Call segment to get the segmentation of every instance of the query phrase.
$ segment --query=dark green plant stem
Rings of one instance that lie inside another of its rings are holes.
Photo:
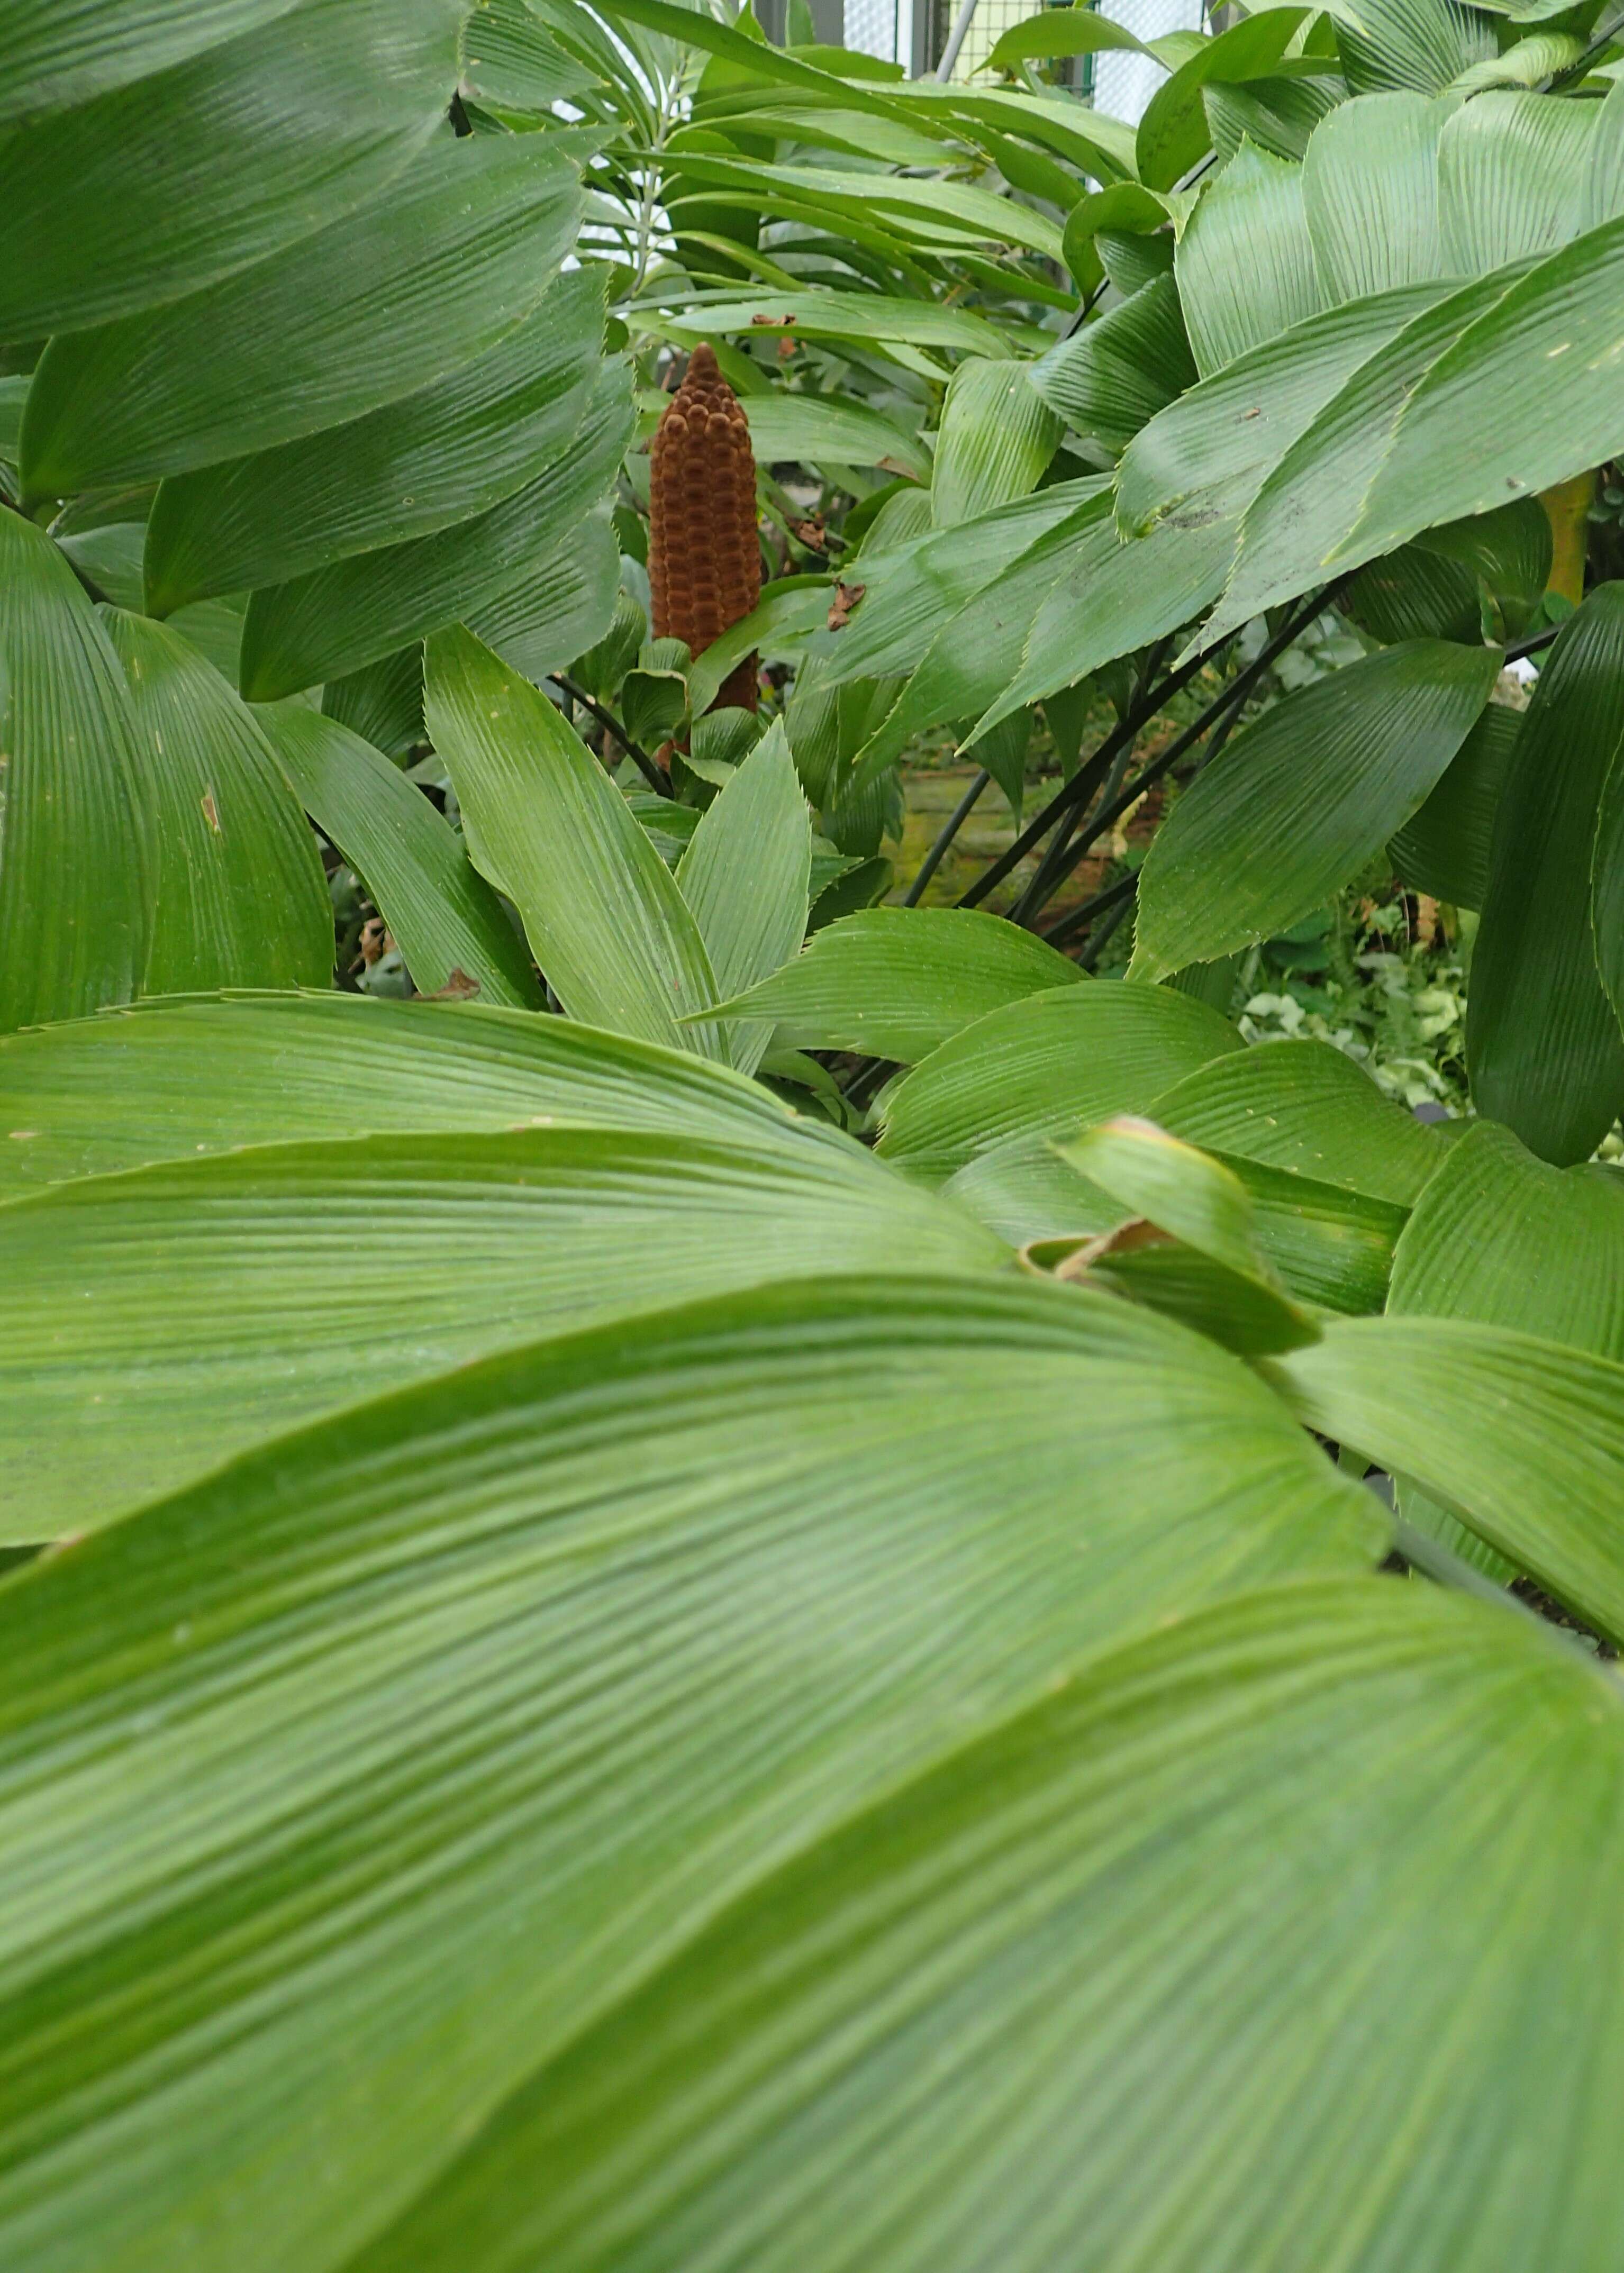
[[[1069,849],[1049,885],[1049,897],[1101,836],[1156,781],[1230,712],[1238,711],[1261,676],[1335,597],[1342,586],[1325,587],[1304,604],[1237,678],[1206,707],[1196,721],[1145,767],[1116,796],[1103,803]]]
[[[1092,797],[1118,752],[1130,745],[1145,724],[1204,668],[1211,658],[1205,654],[1195,656],[1170,674],[1120,722],[1088,761],[1056,795],[1011,844],[956,904],[961,906],[976,906],[1059,821]]]
[[[1126,918],[1132,904],[1132,897],[1130,894],[1108,911],[1095,927],[1084,951],[1077,959],[1079,968],[1086,971],[1094,971],[1106,945]]]
[[[1524,659],[1554,642],[1565,624],[1549,626],[1521,641],[1511,643],[1504,651],[1504,662],[1507,664],[1515,661]]]
[[[1032,879],[1010,911],[1010,920],[1024,926],[1029,914],[1045,904],[1054,888],[1050,880],[1058,874],[1074,829],[1079,824],[1085,807],[1079,804],[1056,832]],[[1153,644],[1147,650],[1130,697],[1130,710],[1142,705],[1172,643],[1170,635]],[[1132,745],[1124,745],[1111,765],[1101,794],[1106,801],[1116,795],[1132,755]]]
[[[564,673],[549,673],[552,681],[584,708],[594,719],[620,744],[653,789],[659,794],[669,794],[670,782],[646,752],[631,738],[619,720],[590,695],[583,686]]]
[[[932,844],[903,898],[901,905],[912,907],[917,904],[989,783],[990,774],[984,768],[979,771]]]
[[[1132,899],[1137,890],[1138,874],[1136,871],[1105,888],[1056,922],[1043,936],[1051,946],[1061,947],[1067,944],[1100,916],[1123,902]]]
[[[1044,936],[1052,944],[1058,946],[1069,941],[1086,928],[1094,916],[1116,904],[1119,899],[1132,899],[1137,892],[1139,873],[1136,871],[1097,894],[1057,921]],[[1211,743],[1202,760],[1203,767],[1211,763],[1220,752],[1241,714],[1241,705],[1232,706],[1213,732]],[[1080,967],[1092,968],[1099,949],[1092,942],[1086,955],[1079,958]],[[1103,947],[1103,938],[1097,944]]]

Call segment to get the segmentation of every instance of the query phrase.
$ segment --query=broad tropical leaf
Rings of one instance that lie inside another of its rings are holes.
[[[788,960],[802,944],[808,911],[811,854],[811,821],[781,720],[775,723],[703,814],[677,866],[677,885],[704,943],[718,997],[739,996]],[[746,1073],[755,1069],[771,1039],[771,1024],[748,1020],[720,1025],[730,1061]]]
[[[258,720],[212,665],[174,630],[124,611],[109,610],[106,622],[128,683],[132,731],[141,758],[153,834],[154,905],[141,991],[150,994],[181,994],[224,986],[325,986],[331,983],[334,956],[333,908],[317,845],[277,753]]]
[[[721,1009],[774,1020],[782,1046],[861,1051],[883,1059],[915,1063],[975,1020],[1010,1001],[1082,979],[1077,967],[1030,933],[981,911],[874,908],[841,919],[819,931],[793,961]]]
[[[187,295],[274,253],[384,192],[440,127],[457,71],[458,0],[305,0],[252,32],[75,108],[19,126],[0,146],[0,336],[21,340],[74,331]]]
[[[13,0],[0,27],[0,117],[9,120],[86,101],[98,94],[160,71],[289,11],[297,0]]]
[[[1624,1035],[1602,984],[1591,927],[1590,872],[1603,789],[1624,733],[1624,582],[1596,589],[1547,656],[1512,756],[1499,810],[1469,1002],[1466,1044],[1479,1108],[1508,1123],[1532,1151],[1560,1166],[1589,1157],[1624,1105]]]
[[[1422,283],[1448,274],[1439,232],[1438,144],[1450,105],[1411,90],[1366,94],[1340,106],[1320,123],[1309,141],[1302,166],[1304,213],[1321,289],[1331,305]]]
[[[151,479],[271,447],[363,415],[430,384],[500,341],[533,311],[575,236],[581,206],[577,176],[536,135],[435,141],[393,192],[245,271],[176,303],[51,342],[37,368],[24,417],[21,466],[28,497],[44,499],[97,484]]]
[[[1495,820],[1509,776],[1522,724],[1522,714],[1492,700],[1425,802],[1395,835],[1389,848],[1395,871],[1411,888],[1462,909],[1480,910],[1487,894]]]
[[[1196,364],[1205,379],[1287,328],[1315,315],[1322,305],[1322,295],[1304,212],[1302,168],[1246,144],[1202,198],[1178,243],[1176,266],[1178,294]]]
[[[1289,1174],[1407,1208],[1415,1203],[1445,1158],[1444,1139],[1384,1093],[1368,1074],[1340,1050],[1314,1039],[1274,1044],[1219,1057],[1153,1102],[1149,1115],[1169,1130],[1211,1152],[1239,1156]]]
[[[1624,1473],[1624,1365],[1531,1334],[1455,1317],[1392,1317],[1327,1322],[1323,1340],[1272,1363],[1307,1422],[1327,1435],[1408,1478],[1590,1624],[1614,1638],[1624,1632],[1624,1546],[1616,1519],[1618,1481]]]
[[[970,357],[956,370],[944,401],[931,483],[932,521],[939,527],[961,524],[1026,495],[1037,486],[1060,439],[1061,422],[1021,365]]]
[[[471,859],[486,878],[517,905],[544,975],[569,1015],[613,1031],[725,1058],[725,1040],[712,1024],[682,1027],[679,1020],[717,1001],[714,978],[701,934],[665,866],[599,765],[545,696],[460,627],[432,637],[426,649],[425,709],[432,738],[457,787]]]
[[[147,605],[159,615],[208,595],[279,583],[348,556],[424,535],[494,506],[543,470],[575,427],[583,399],[579,392],[597,374],[603,324],[602,275],[579,269],[557,280],[530,319],[497,345],[435,384],[322,435],[170,479],[162,484],[147,527],[145,569]]]
[[[387,656],[406,643],[490,607],[549,555],[567,546],[612,483],[633,427],[629,376],[622,364],[611,364],[565,401],[578,408],[578,424],[570,421],[564,403],[541,457],[542,470],[489,510],[454,526],[351,559],[252,595],[244,622],[240,667],[244,693],[257,701],[273,701]]]
[[[10,1542],[91,1527],[286,1428],[489,1351],[719,1290],[843,1270],[998,1269],[1008,1251],[969,1216],[889,1173],[857,1146],[808,1127],[794,1152],[650,1132],[532,1125],[515,1131],[270,1145],[55,1187],[0,1209],[1,1534]]]
[[[934,1051],[886,1096],[879,1152],[916,1175],[941,1182],[977,1155],[1015,1136],[1068,1136],[1119,1113],[1144,1113],[1154,1098],[1208,1061],[1242,1046],[1239,1035],[1215,1010],[1190,996],[1165,988],[1092,980],[1034,995],[988,1013]]]
[[[61,552],[45,534],[0,502],[0,750],[4,755],[0,843],[0,1032],[38,1021],[65,1018],[132,997],[143,977],[150,928],[151,892],[148,810],[122,671],[94,609]]]
[[[1142,871],[1133,971],[1154,979],[1283,930],[1325,903],[1411,815],[1442,776],[1484,708],[1500,667],[1500,652],[1426,640],[1386,649],[1282,701],[1237,737],[1177,801],[1154,843]]]
[[[253,1146],[407,1133],[500,1132],[541,1126],[673,1133],[758,1148],[804,1144],[805,1130],[765,1090],[702,1059],[579,1025],[469,1001],[404,1003],[345,994],[233,995],[150,1005],[0,1038],[0,1090],[7,1141],[0,1144],[0,1201],[19,1197],[43,1185]],[[210,1069],[206,1084],[192,1077],[199,1062]]]
[[[429,996],[469,981],[482,1001],[540,1010],[543,1001],[523,943],[492,889],[473,866],[462,840],[415,786],[378,750],[338,722],[297,701],[261,710],[259,720],[304,806],[328,840],[365,881],[419,992]]]
[[[365,2257],[369,2273],[456,2262],[477,2269],[748,2262],[766,2273],[839,2273],[854,2262],[1037,2273],[1059,2263],[1154,2264],[1170,2273],[1255,2262],[1285,2233],[1312,2264],[1377,2263],[1431,2249],[1447,2202],[1449,2246],[1462,2266],[1583,2273],[1624,2212],[1600,2110],[1624,2084],[1613,1922],[1598,1891],[1618,1867],[1624,1727],[1606,1673],[1502,1611],[1368,1578],[1259,1591],[1104,1657],[792,1857],[624,1988]],[[1402,2147],[1390,2135],[1395,2100],[1410,2111]]]
[[[10,1673],[0,1751],[11,1923],[0,2240],[9,2259],[173,2269],[199,2229],[244,2272],[332,2273],[372,2256],[494,2271],[521,2242],[518,2203],[545,2212],[519,2090],[748,1890],[887,1793],[1028,1710],[1046,1731],[1054,1693],[1114,1638],[1274,1578],[1351,1575],[1383,1548],[1380,1511],[1294,1429],[1271,1394],[1226,1354],[1120,1302],[1076,1290],[865,1280],[759,1293],[507,1356],[298,1437],[0,1590],[0,1654]],[[500,2112],[520,2124],[521,2195],[481,2187],[500,2232],[463,2223],[448,2256],[434,2233],[432,2189]],[[1294,1724],[1268,1699],[1272,1746]],[[1331,1643],[1310,1624],[1305,1663]]]

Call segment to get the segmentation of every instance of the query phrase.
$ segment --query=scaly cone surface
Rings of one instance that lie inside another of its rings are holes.
[[[756,608],[760,590],[760,553],[756,530],[755,465],[745,415],[707,343],[694,349],[681,386],[660,420],[651,445],[650,564],[654,636],[682,639],[695,656]],[[753,654],[735,667],[718,693],[718,705],[756,709],[756,656]]]

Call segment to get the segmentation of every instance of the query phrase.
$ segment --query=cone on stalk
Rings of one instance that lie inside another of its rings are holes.
[[[681,386],[663,415],[650,446],[650,526],[649,563],[654,636],[682,639],[695,657],[756,606],[760,588],[760,553],[756,530],[755,463],[745,415],[710,345],[702,342],[693,352]],[[756,709],[757,659],[754,652],[737,665],[718,691],[718,705]]]

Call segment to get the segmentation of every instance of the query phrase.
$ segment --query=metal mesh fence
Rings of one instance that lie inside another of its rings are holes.
[[[845,0],[844,44],[853,50],[890,61],[909,62],[907,28],[902,0]]]

